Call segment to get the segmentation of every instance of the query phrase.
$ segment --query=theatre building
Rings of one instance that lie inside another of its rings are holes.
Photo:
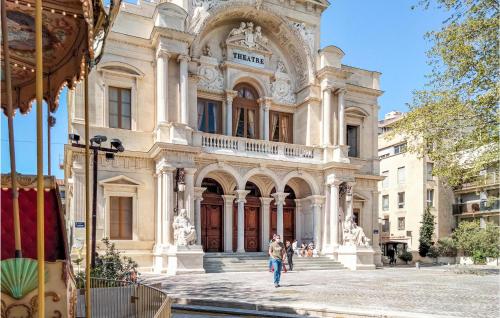
[[[90,134],[120,139],[126,149],[111,160],[100,154],[98,160],[97,201],[97,238],[109,237],[124,254],[134,258],[143,270],[164,271],[169,261],[167,250],[174,243],[173,222],[180,201],[196,230],[196,240],[205,253],[249,253],[266,251],[272,233],[279,233],[287,240],[297,239],[299,244],[313,242],[319,254],[335,258],[336,250],[342,239],[342,222],[346,215],[353,215],[358,226],[362,227],[375,251],[375,263],[380,263],[377,183],[380,179],[377,140],[379,83],[380,73],[342,64],[344,52],[335,46],[320,47],[320,26],[322,13],[330,4],[325,0],[261,0],[253,1],[181,0],[171,1],[124,3],[106,43],[103,59],[89,76]],[[67,145],[65,153],[66,203],[74,254],[84,243],[85,197],[84,157],[82,149]],[[68,96],[69,133],[84,134],[83,84]]]

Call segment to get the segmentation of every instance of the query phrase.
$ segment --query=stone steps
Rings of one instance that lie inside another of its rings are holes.
[[[236,272],[255,272],[268,271],[268,262],[269,258],[264,253],[244,254],[235,254],[217,253],[215,254],[205,254],[204,259],[204,268],[207,273]],[[336,270],[345,269],[343,265],[338,262],[326,257],[306,258],[298,257],[294,257],[294,271],[323,270]]]

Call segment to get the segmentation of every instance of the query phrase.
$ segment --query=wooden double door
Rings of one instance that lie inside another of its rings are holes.
[[[291,243],[295,238],[295,208],[293,200],[286,200],[286,204],[283,208],[283,235],[282,242],[290,241]],[[275,204],[271,202],[270,221],[270,226],[269,239],[272,239],[273,234],[277,234],[277,208]]]
[[[223,199],[219,196],[206,196],[202,202],[200,214],[201,218],[201,242],[204,252],[223,252]]]
[[[260,215],[260,199],[257,197],[247,197],[244,210],[244,247],[246,252],[256,252],[260,251],[260,222],[261,224]],[[236,203],[233,210],[233,251],[237,251],[238,223],[238,207]]]

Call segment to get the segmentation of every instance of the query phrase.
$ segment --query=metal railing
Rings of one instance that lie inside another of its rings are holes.
[[[462,184],[461,187],[463,189],[472,188],[481,186],[485,186],[499,184],[500,182],[500,172],[490,172],[484,175],[480,176],[479,176]]]
[[[454,215],[458,215],[468,213],[472,213],[491,212],[500,210],[500,199],[495,199],[493,200],[478,200],[470,201],[465,203],[453,204],[452,211]]]
[[[132,318],[136,317],[145,318],[171,318],[171,301],[165,292],[157,288],[139,283],[128,281],[122,281],[99,278],[91,278],[91,313],[93,318]],[[80,287],[77,300],[76,317],[86,317],[84,281],[78,281]]]

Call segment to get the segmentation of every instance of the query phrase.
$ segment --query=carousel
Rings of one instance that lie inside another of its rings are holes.
[[[1,307],[2,317],[74,317],[77,294],[66,238],[63,212],[55,178],[43,175],[43,109],[50,113],[57,110],[60,92],[66,86],[70,89],[83,79],[86,97],[88,93],[87,73],[99,62],[106,36],[119,9],[121,0],[110,0],[107,8],[101,0],[1,0],[2,57],[1,62],[1,106],[8,119],[10,165],[11,171],[9,175],[2,175],[1,210]],[[14,140],[13,116],[17,113],[25,114],[31,110],[34,104],[36,109],[37,157],[37,174],[33,176],[16,174],[16,158]],[[90,201],[89,174],[89,145],[86,149],[86,202]],[[90,313],[91,300],[88,282],[86,288],[86,312]],[[85,132],[87,138],[89,133],[88,118],[88,103],[85,99]],[[90,227],[87,227],[86,255],[90,255]],[[90,208],[86,204],[87,224],[90,224]],[[86,259],[86,273],[90,273],[90,258]],[[90,281],[90,274],[85,278]]]

